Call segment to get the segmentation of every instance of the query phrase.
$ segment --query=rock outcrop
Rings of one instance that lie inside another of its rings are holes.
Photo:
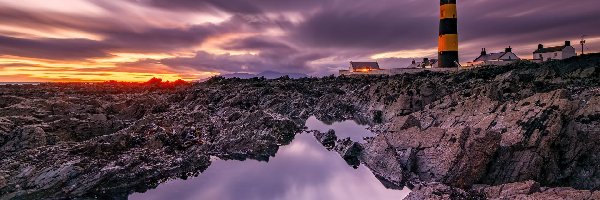
[[[329,130],[328,132],[322,133],[324,132],[314,131],[314,133],[313,133],[316,139],[325,147],[330,150],[334,148],[336,144],[337,138],[337,137],[334,130]]]
[[[599,141],[600,125],[597,116],[600,112],[598,80],[598,60],[591,59],[577,65],[575,60],[549,63],[539,66],[518,68],[503,72],[478,83],[468,81],[471,85],[460,91],[455,92],[428,103],[423,109],[409,114],[399,113],[392,109],[385,109],[388,122],[378,127],[379,134],[376,139],[365,145],[366,150],[370,147],[401,150],[416,149],[416,161],[404,165],[415,166],[409,171],[420,183],[438,182],[446,186],[467,189],[477,184],[499,185],[530,180],[538,181],[542,186],[554,186],[569,187],[585,190],[593,190],[600,186],[599,177],[595,172],[599,170],[600,162],[597,158]],[[387,159],[395,161],[402,153],[392,154]],[[535,195],[550,195],[552,189]],[[507,198],[507,195],[500,195],[492,198]],[[472,73],[482,72],[475,69]],[[401,178],[396,176],[392,180]],[[368,155],[373,153],[363,152]]]
[[[256,78],[246,80],[217,78],[191,85],[129,84],[106,83],[92,84],[44,84],[36,86],[0,86],[0,163],[0,198],[29,199],[43,198],[52,199],[85,197],[106,198],[126,198],[129,193],[148,190],[167,180],[195,176],[211,165],[210,156],[227,159],[268,161],[282,145],[289,144],[311,115],[325,122],[351,119],[370,124],[377,135],[363,144],[333,138],[330,134],[315,134],[319,140],[338,152],[352,165],[364,164],[389,188],[411,187],[413,192],[408,199],[475,199],[480,198],[501,199],[524,198],[537,199],[552,198],[595,199],[598,195],[593,190],[600,187],[600,84],[600,55],[589,55],[562,61],[555,61],[542,64],[526,63],[445,73],[426,72],[393,76],[335,77],[269,80]]]

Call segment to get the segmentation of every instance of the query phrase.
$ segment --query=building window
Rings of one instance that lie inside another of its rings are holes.
[[[554,57],[558,57],[556,56],[558,55],[555,51],[554,56]]]

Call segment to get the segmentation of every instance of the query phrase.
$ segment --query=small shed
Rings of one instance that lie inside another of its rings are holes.
[[[368,72],[377,70],[381,70],[378,63],[376,62],[350,62],[350,71],[355,72]]]

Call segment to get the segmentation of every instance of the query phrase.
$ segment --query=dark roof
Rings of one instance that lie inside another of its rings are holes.
[[[501,52],[499,53],[493,53],[485,55],[482,55],[474,60],[475,62],[480,61],[496,60],[500,58],[506,54],[506,52]]]
[[[380,68],[377,62],[350,62],[352,70],[353,69],[380,69]]]
[[[561,51],[566,47],[568,46],[554,46],[556,47],[551,47],[538,49],[535,51],[533,52],[536,53],[541,53],[556,52]]]
[[[520,60],[520,58],[515,54],[511,52],[500,52],[498,53],[492,53],[485,55],[481,55],[477,58],[474,61],[474,62],[483,61],[498,60],[504,56],[509,53],[511,53],[516,56],[515,58],[507,59],[502,59],[505,60]],[[509,56],[510,58],[510,55]]]

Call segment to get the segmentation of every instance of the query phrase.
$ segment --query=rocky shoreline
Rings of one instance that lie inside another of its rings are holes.
[[[408,199],[598,199],[600,193],[594,191],[600,187],[600,108],[600,54],[541,64],[519,63],[510,66],[445,73],[425,72],[411,75],[354,77],[336,77],[268,80],[257,78],[247,80],[214,78],[203,83],[171,85],[159,83],[133,84],[106,83],[90,84],[43,84],[35,86],[0,86],[0,168],[0,199],[30,199],[97,198],[126,199],[129,194],[152,189],[165,180],[195,176],[211,165],[210,157],[241,160],[253,159],[266,161],[275,154],[280,146],[290,143],[311,115],[325,122],[352,119],[369,124],[378,135],[364,144],[333,138],[327,133],[316,134],[326,146],[339,152],[350,164],[358,162],[367,166],[389,188],[409,187],[413,190]]]

